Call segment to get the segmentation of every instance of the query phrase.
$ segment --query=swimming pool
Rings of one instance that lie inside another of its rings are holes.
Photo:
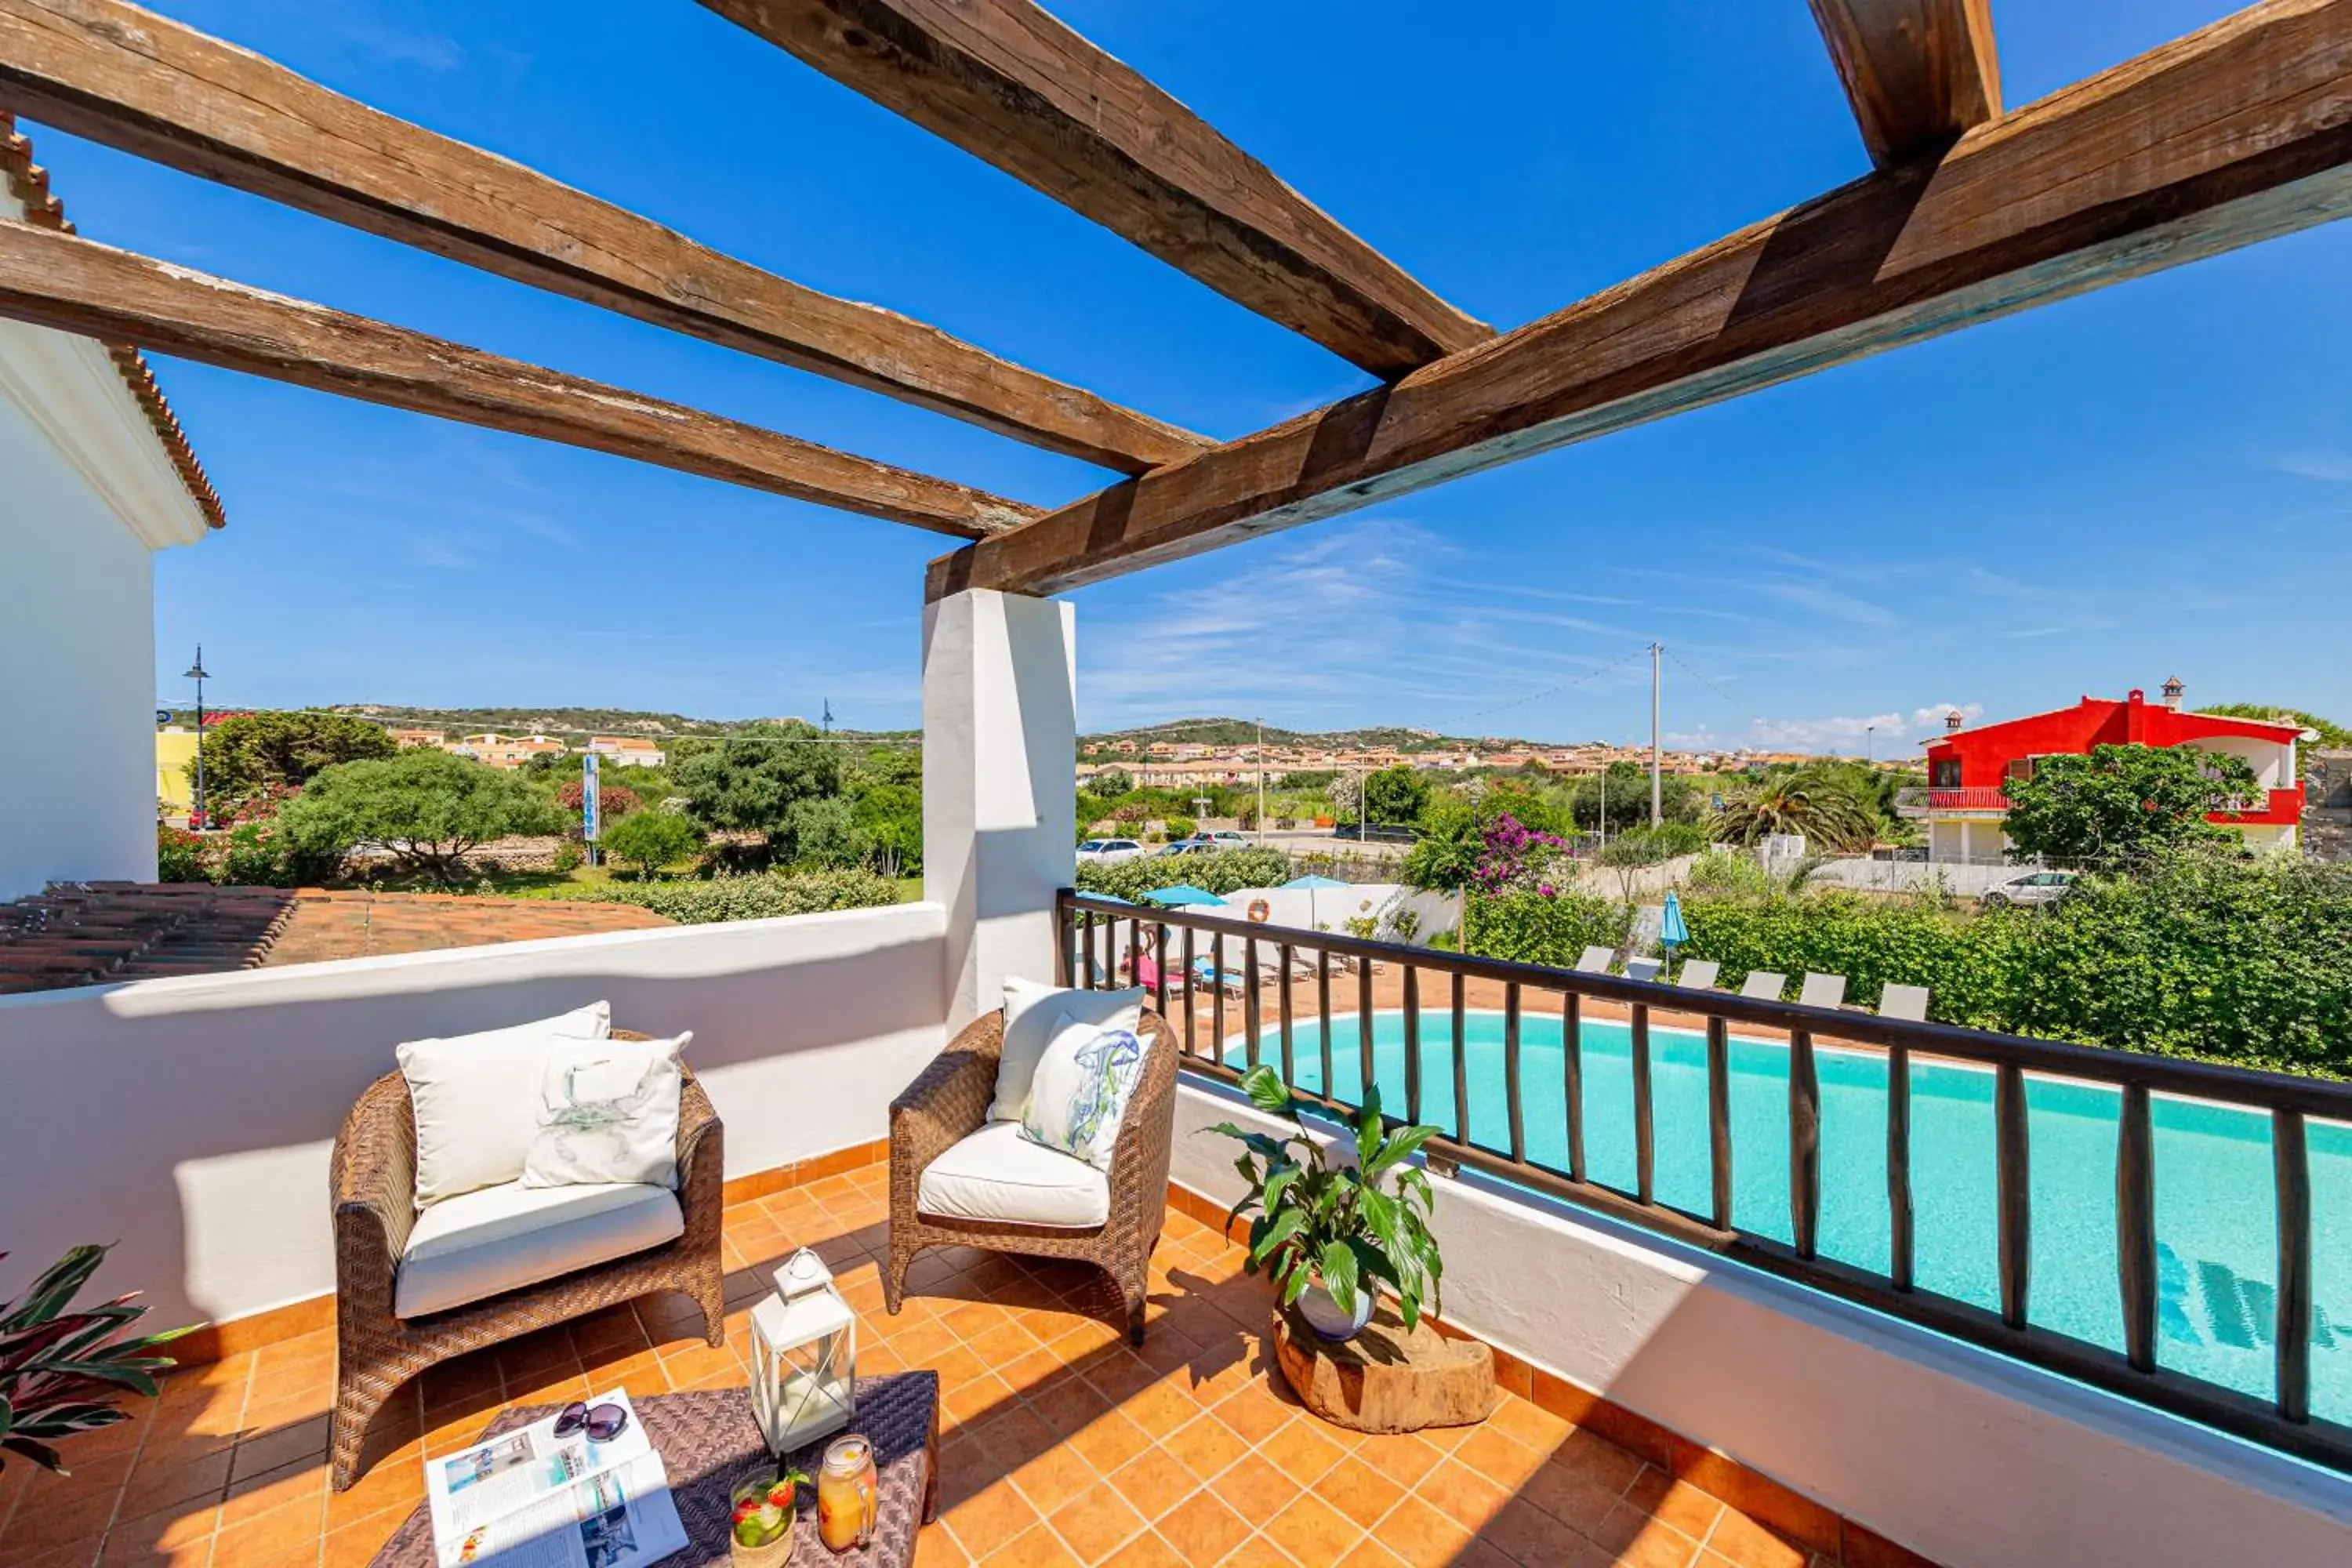
[[[2270,1120],[2261,1113],[2159,1096],[2152,1102],[2159,1274],[2158,1358],[2164,1367],[2268,1399],[2273,1391],[2273,1299],[2276,1258]],[[2114,1193],[2119,1092],[2105,1086],[2028,1076],[2032,1215],[2031,1321],[2084,1341],[2123,1350]],[[1998,1311],[1993,1074],[1988,1069],[1914,1059],[1911,1069],[1916,1279],[1919,1287]],[[1816,1044],[1822,1100],[1820,1254],[1884,1275],[1891,1249],[1885,1160],[1886,1068],[1881,1054]],[[2352,1421],[2352,1126],[2313,1121],[2307,1131],[2314,1225],[2313,1415]],[[1734,1034],[1730,1045],[1735,1226],[1790,1243],[1787,1042]],[[1652,1026],[1655,1199],[1697,1214],[1708,1212],[1712,1196],[1704,1034]],[[1587,1017],[1581,1025],[1587,1176],[1629,1193],[1636,1186],[1629,1027],[1625,1023]],[[1565,1171],[1566,1134],[1561,1020],[1530,1011],[1521,1021],[1523,1119],[1529,1161]],[[1502,1014],[1473,1011],[1465,1018],[1471,1142],[1503,1153],[1508,1149]],[[1454,1129],[1450,1013],[1422,1011],[1422,1120]],[[1391,1115],[1405,1111],[1403,1013],[1375,1013],[1375,1079]],[[1334,1020],[1332,1099],[1356,1103],[1361,1092],[1358,1019],[1352,1015]],[[1297,1088],[1322,1093],[1319,1024],[1306,1018],[1293,1028]],[[1278,1028],[1262,1031],[1261,1059],[1280,1066]],[[1226,1043],[1226,1060],[1240,1064],[1244,1037]]]

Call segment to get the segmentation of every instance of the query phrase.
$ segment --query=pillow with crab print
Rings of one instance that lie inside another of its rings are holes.
[[[1144,1047],[1135,1029],[1069,1018],[1057,1025],[1037,1063],[1022,1121],[1023,1138],[1074,1156],[1108,1172],[1128,1104],[1140,1080]]]
[[[541,1089],[537,1125],[520,1180],[525,1188],[627,1183],[677,1187],[676,1152],[682,1088],[681,1054],[693,1037],[688,1033],[664,1041],[560,1040],[551,1047]]]

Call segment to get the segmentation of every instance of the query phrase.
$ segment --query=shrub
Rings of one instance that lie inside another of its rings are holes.
[[[701,847],[701,834],[693,821],[680,813],[659,808],[637,811],[621,818],[602,835],[601,845],[614,859],[637,868],[640,876],[647,876],[696,854]]]
[[[1491,896],[1472,894],[1465,899],[1464,952],[1524,963],[1570,968],[1586,945],[1622,946],[1630,928],[1631,911],[1627,905],[1594,896],[1576,893],[1513,892]]]
[[[862,870],[837,870],[793,874],[768,873],[681,880],[609,884],[587,896],[593,901],[624,903],[641,907],[686,925],[762,919],[894,904],[899,900],[895,882]]]
[[[1198,830],[1198,825],[1194,818],[1178,816],[1166,818],[1164,826],[1167,836],[1171,840],[1189,838],[1194,836]]]
[[[230,718],[206,727],[203,746],[208,809],[215,813],[278,790],[298,788],[331,766],[357,760],[390,758],[399,750],[383,726],[348,715],[303,711],[260,711]],[[184,765],[192,785],[196,773],[194,757]]]
[[[445,886],[453,881],[468,852],[501,837],[559,832],[562,816],[551,799],[520,775],[436,750],[415,748],[386,759],[347,763],[323,771],[276,818],[292,850],[321,865],[362,843],[381,844],[406,869],[425,871]]]
[[[272,821],[242,823],[229,833],[217,879],[232,886],[290,888],[315,885],[327,879],[339,867],[341,853],[317,854],[307,850]]]
[[[186,883],[210,880],[210,872],[206,864],[202,837],[194,833],[159,823],[157,830],[158,880],[166,883]]]
[[[1171,858],[1145,857],[1107,865],[1089,863],[1077,868],[1076,885],[1081,890],[1138,901],[1145,892],[1178,883],[1188,883],[1220,896],[1243,888],[1277,886],[1291,876],[1287,858],[1280,850],[1259,848],[1222,850]]]

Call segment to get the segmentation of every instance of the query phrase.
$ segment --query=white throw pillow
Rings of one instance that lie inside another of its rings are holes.
[[[417,1139],[415,1203],[420,1211],[445,1198],[519,1179],[537,1124],[536,1111],[549,1043],[557,1038],[604,1038],[610,1034],[611,1004],[602,1001],[558,1016],[496,1030],[404,1043],[395,1055],[411,1093]]]
[[[1004,984],[1004,1026],[996,1090],[987,1119],[992,1121],[1023,1121],[1036,1065],[1064,1017],[1137,1031],[1147,992],[1142,986],[1120,991],[1092,991],[1055,987],[1019,979],[1007,979]]]
[[[1023,1138],[1076,1157],[1108,1172],[1126,1109],[1140,1079],[1146,1045],[1134,1028],[1094,1024],[1066,1017],[1038,1062],[1021,1130]]]
[[[676,1188],[676,1152],[682,1087],[681,1053],[692,1037],[690,1032],[665,1041],[561,1040],[550,1048],[539,1100],[537,1130],[530,1145],[520,1182],[527,1188],[632,1183]]]

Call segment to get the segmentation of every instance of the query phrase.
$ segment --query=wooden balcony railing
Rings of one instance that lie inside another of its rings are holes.
[[[1148,930],[1160,960],[1152,999],[1186,1043],[1186,1070],[1229,1082],[1269,1054],[1301,1099],[1353,1109],[1300,1086],[1295,992],[1312,994],[1318,1084],[1334,1086],[1335,1026],[1353,1012],[1360,1083],[1376,1082],[1374,964],[1400,968],[1405,1121],[1422,1121],[1430,1072],[1450,1075],[1452,1126],[1426,1147],[1437,1168],[1465,1167],[1612,1216],[2155,1407],[2336,1468],[2352,1472],[2352,1426],[2312,1414],[2313,1224],[2306,1119],[2352,1123],[2352,1085],[1738,995],[1138,906],[1064,890],[1056,902],[1065,983],[1097,988],[1116,983],[1119,957]],[[2150,1099],[2160,1094],[2250,1110],[2269,1120],[2277,1267],[2271,1300],[2273,1390],[2269,1400],[2160,1364],[2156,1142]],[[2112,1086],[2120,1091],[2116,1152],[2116,1232],[2122,1350],[2060,1332],[2032,1320],[2028,1074]],[[1916,1279],[1911,1079],[1914,1056],[1983,1065],[1992,1075],[1998,1310],[1923,1287]],[[1884,1272],[1822,1255],[1822,1088],[1814,1047],[1822,1038],[1882,1053],[1885,1068],[1885,1181],[1891,1237]],[[1733,1223],[1732,1026],[1787,1038],[1788,1242]],[[1711,1196],[1704,1213],[1662,1201],[1657,1194],[1651,1026],[1654,1010],[1703,1019]],[[1581,1038],[1589,1003],[1620,1004],[1629,1015],[1633,1158],[1631,1187],[1603,1184],[1587,1165],[1588,1100]],[[1556,1164],[1531,1156],[1521,1035],[1530,1008],[1557,1007],[1563,1044],[1564,1158]],[[1472,980],[1502,987],[1503,1137],[1472,1140],[1465,992]],[[1447,1041],[1423,1039],[1423,977],[1447,987]],[[1191,976],[1201,959],[1235,984],[1196,985]],[[1275,959],[1272,1040],[1265,1026],[1268,952]]]

